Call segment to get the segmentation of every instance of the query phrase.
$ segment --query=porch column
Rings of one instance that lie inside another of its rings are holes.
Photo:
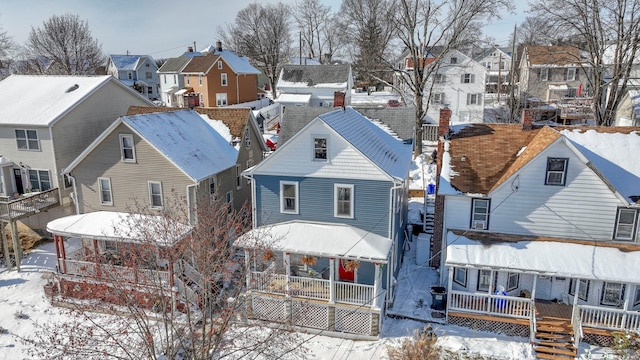
[[[9,251],[8,242],[6,235],[5,228],[5,223],[1,221],[0,220],[1,239],[3,247],[3,251],[6,265],[8,270],[12,270],[12,264],[11,264]]]
[[[335,259],[330,257],[329,262],[329,268],[330,294],[329,303],[334,304],[335,302]]]
[[[574,295],[573,304],[574,310],[577,305],[579,296],[580,286],[580,279],[576,279],[576,283]]]
[[[283,259],[285,270],[286,277],[285,284],[285,297],[290,297],[290,277],[291,273],[290,264],[290,253],[285,251]]]
[[[378,290],[380,286],[380,264],[375,262],[374,267],[375,265],[374,278],[374,283],[373,296],[371,300],[371,307],[372,309],[376,309],[378,308],[376,305],[379,294]]]
[[[10,226],[13,245],[15,261],[16,263],[16,269],[19,273],[20,271],[20,265],[22,257],[21,245],[20,244],[17,228],[16,222],[17,221],[13,220],[9,222]]]
[[[94,253],[95,257],[96,271],[96,277],[101,277],[100,261],[99,260],[100,257],[98,249],[98,243],[97,239],[93,239]]]
[[[493,290],[495,285],[494,272],[492,269],[490,272],[490,285],[488,291],[488,295],[486,305],[485,303],[486,307],[485,311],[490,312],[491,308],[491,304],[492,300],[491,296],[495,291]]]
[[[64,239],[62,236],[58,235],[54,235],[54,242],[56,250],[56,255],[58,267],[58,271],[62,273],[66,273],[66,258],[64,248]]]
[[[537,281],[538,275],[536,274],[534,274],[533,282],[532,286],[531,295],[531,299],[535,299],[536,293]]]
[[[246,286],[247,290],[251,290],[250,284],[251,280],[251,276],[250,257],[250,253],[249,251],[246,247],[244,250],[245,267],[246,271]]]
[[[625,289],[623,305],[623,309],[624,311],[622,316],[621,327],[624,329],[628,329],[627,322],[627,317],[628,313],[627,313],[629,301],[630,301],[630,291],[629,291],[632,285],[633,284],[625,284]]]
[[[453,268],[449,266],[449,267],[444,266],[444,269],[447,269],[448,273],[447,274],[448,278],[447,283],[447,304],[445,307],[445,320],[448,324],[448,309],[451,304],[452,294],[453,272]]]

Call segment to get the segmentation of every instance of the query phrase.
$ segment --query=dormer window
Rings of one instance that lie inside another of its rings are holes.
[[[218,61],[218,69],[222,69],[223,67],[223,65],[221,61]]]
[[[553,185],[564,186],[566,181],[567,166],[568,160],[567,158],[548,158],[547,163],[547,167],[545,185]]]
[[[615,240],[626,241],[634,241],[636,232],[638,213],[635,209],[620,208],[617,213],[614,238]]]
[[[472,207],[471,222],[470,227],[474,230],[487,230],[488,226],[490,206],[490,199],[472,199]]]
[[[325,138],[316,137],[315,139],[314,137],[314,160],[326,161],[327,159],[327,139]]]
[[[129,134],[121,134],[120,137],[121,157],[122,161],[127,162],[136,162],[133,135]]]

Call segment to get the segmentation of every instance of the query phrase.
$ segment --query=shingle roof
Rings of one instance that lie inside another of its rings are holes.
[[[581,59],[580,51],[578,48],[571,46],[527,46],[526,49],[528,60],[531,65],[575,65],[581,63]]]
[[[184,73],[207,73],[209,70],[218,59],[220,56],[212,54],[208,54],[203,56],[196,56],[192,57],[190,62],[186,65],[182,71]]]
[[[346,83],[348,80],[350,65],[283,65],[281,80],[294,83],[305,83],[310,86],[313,86],[317,84],[336,83]]]
[[[173,73],[180,72],[191,59],[192,58],[180,56],[180,57],[167,59],[163,65],[159,68],[158,73]]]

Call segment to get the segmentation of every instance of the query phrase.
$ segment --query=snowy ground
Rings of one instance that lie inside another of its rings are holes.
[[[49,322],[64,319],[64,310],[52,307],[44,295],[43,285],[48,281],[41,276],[55,268],[55,253],[53,242],[47,242],[26,256],[22,263],[21,273],[0,268],[0,327],[6,329],[9,333],[0,333],[0,359],[28,359],[27,348],[17,337],[31,336],[35,328],[33,322]],[[380,341],[356,341],[313,335],[304,335],[306,347],[312,352],[307,358],[327,360],[346,359],[386,359],[387,346],[396,344],[424,327],[426,323],[422,321],[384,317]],[[503,336],[450,325],[432,324],[433,329],[439,335],[438,344],[451,351],[476,355],[490,356],[497,359],[534,359],[528,339]],[[406,253],[399,279],[398,294],[394,306],[389,312],[399,314],[405,311],[410,317],[425,318],[430,304],[429,286],[437,282],[437,273],[427,266],[416,264],[415,257],[415,245]],[[580,359],[611,359],[610,351],[581,344],[580,351]],[[422,199],[412,199],[412,208],[417,210]],[[28,319],[20,319],[15,316],[19,312],[25,313]],[[420,298],[424,303],[418,306]]]

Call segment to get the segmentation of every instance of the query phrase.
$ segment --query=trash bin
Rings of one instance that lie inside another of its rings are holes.
[[[431,183],[427,185],[427,194],[431,195],[435,194],[435,184],[431,184]]]
[[[431,286],[430,290],[432,297],[432,301],[431,308],[435,310],[439,310],[444,311],[446,306],[446,288],[441,286]]]

